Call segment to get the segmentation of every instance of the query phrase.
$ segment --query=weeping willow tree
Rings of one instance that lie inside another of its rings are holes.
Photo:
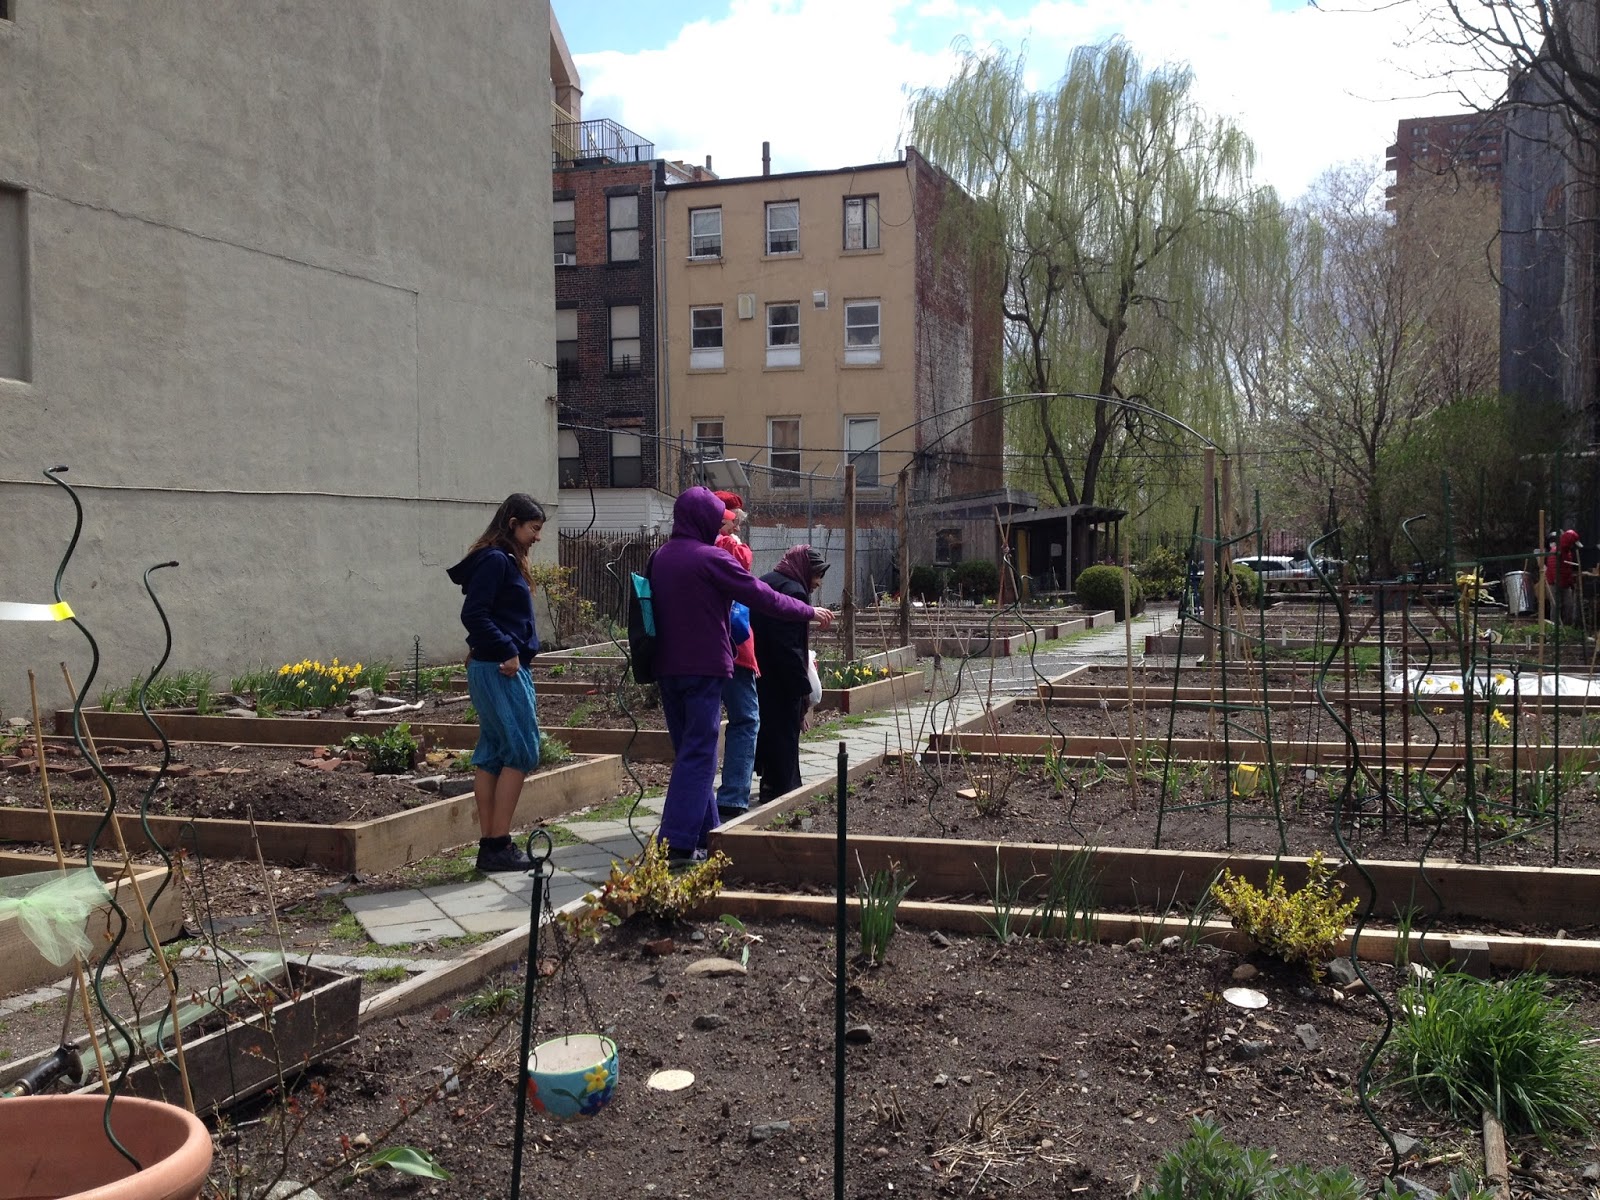
[[[915,94],[910,109],[911,141],[977,201],[959,209],[968,237],[1005,271],[1006,377],[1008,392],[1082,393],[1103,399],[1038,399],[1009,409],[1007,435],[1015,483],[1037,488],[1061,504],[1115,504],[1141,511],[1170,497],[1197,445],[1174,426],[1120,401],[1131,401],[1217,435],[1232,425],[1237,392],[1227,377],[1231,362],[1215,332],[1222,308],[1240,299],[1235,279],[1263,269],[1260,258],[1282,244],[1280,209],[1271,192],[1250,185],[1253,147],[1231,122],[1209,119],[1192,99],[1192,73],[1171,65],[1147,74],[1125,44],[1114,41],[1074,51],[1061,82],[1048,92],[1029,91],[1022,61],[1003,52],[967,53],[949,84]],[[1088,529],[1080,528],[1073,561],[1089,561]],[[1191,488],[1181,502],[1199,501]]]

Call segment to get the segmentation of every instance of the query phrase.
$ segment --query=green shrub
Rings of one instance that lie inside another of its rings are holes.
[[[368,771],[376,774],[404,774],[415,765],[419,748],[417,740],[411,735],[408,724],[401,723],[379,734],[351,734],[344,739],[343,745],[366,755]]]
[[[1265,891],[1225,869],[1210,891],[1221,910],[1229,916],[1234,926],[1252,938],[1261,950],[1290,964],[1303,963],[1317,978],[1360,901],[1355,898],[1341,904],[1343,884],[1333,879],[1333,869],[1318,851],[1307,862],[1307,882],[1293,893],[1288,891],[1278,870],[1270,870]]]
[[[999,574],[995,563],[986,559],[975,559],[962,562],[955,567],[951,575],[950,584],[964,599],[988,599],[997,596],[999,589]]]
[[[1236,564],[1229,564],[1229,579],[1225,586],[1224,600],[1228,603],[1253,607],[1262,597],[1264,593],[1263,583],[1259,574],[1250,568]]]
[[[924,564],[913,568],[910,575],[910,593],[912,598],[928,602],[937,601],[943,593],[947,582],[947,574],[944,569],[934,565]]]
[[[1074,585],[1079,602],[1084,608],[1095,611],[1111,609],[1119,621],[1127,618],[1124,608],[1124,576],[1127,575],[1133,614],[1142,611],[1144,594],[1138,578],[1116,566],[1102,565],[1087,568],[1079,574]]]
[[[1134,569],[1147,597],[1157,599],[1176,599],[1181,593],[1186,583],[1187,573],[1185,561],[1178,553],[1165,546],[1156,546],[1151,549]]]
[[[1157,1169],[1156,1181],[1139,1191],[1139,1200],[1364,1200],[1366,1192],[1345,1167],[1314,1171],[1302,1165],[1274,1167],[1271,1152],[1261,1149],[1243,1149],[1227,1140],[1217,1127],[1205,1121],[1195,1120],[1188,1141],[1165,1157]]]
[[[1493,1111],[1510,1132],[1528,1132],[1546,1139],[1558,1131],[1586,1132],[1594,1127],[1595,1114],[1600,1111],[1600,1051],[1584,1042],[1592,1032],[1570,1017],[1567,1005],[1548,993],[1549,979],[1540,975],[1524,975],[1502,982],[1482,982],[1457,972],[1439,972],[1432,979],[1400,994],[1402,1014],[1387,1061],[1386,1086],[1408,1086],[1430,1107],[1475,1123],[1483,1110]]]
[[[544,767],[555,766],[570,760],[575,756],[567,743],[551,736],[541,734],[540,751],[540,765]]]

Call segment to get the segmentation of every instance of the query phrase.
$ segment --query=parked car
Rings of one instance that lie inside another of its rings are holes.
[[[1238,558],[1233,559],[1234,565],[1246,567],[1256,572],[1261,578],[1263,586],[1267,591],[1310,591],[1318,585],[1310,561],[1286,556],[1263,555]]]

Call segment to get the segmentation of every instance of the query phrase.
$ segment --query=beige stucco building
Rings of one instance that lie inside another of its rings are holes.
[[[442,575],[513,489],[555,501],[555,369],[550,242],[551,26],[546,2],[486,0],[465,21],[455,8],[382,0],[351,4],[193,0],[141,6],[138,18],[92,0],[9,0],[0,10],[0,601],[45,602],[73,520],[67,496],[41,478],[42,468],[67,463],[87,509],[84,535],[64,581],[64,596],[98,635],[105,657],[99,684],[126,684],[160,653],[160,625],[138,583],[146,566],[174,558],[183,565],[159,580],[177,637],[172,665],[229,671],[309,656],[402,660],[417,635],[435,661],[459,653],[458,595]],[[66,657],[85,675],[84,641],[67,625],[0,622],[0,710],[24,711],[28,666],[40,672],[50,707],[64,699],[54,663]]]
[[[984,402],[999,391],[1000,301],[998,278],[962,253],[945,205],[963,198],[913,149],[901,160],[845,169],[673,184],[665,190],[663,216],[663,428],[696,459],[742,459],[756,505],[766,516],[805,509],[808,521],[836,524],[845,465],[854,461],[863,506],[887,500],[901,468],[915,461],[911,494],[930,497],[983,490],[1000,482],[1000,419]]]

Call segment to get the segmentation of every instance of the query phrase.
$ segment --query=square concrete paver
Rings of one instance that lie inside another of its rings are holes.
[[[382,945],[393,945],[449,937],[463,936],[467,931],[453,919],[441,916],[431,920],[417,920],[389,925],[371,926],[362,921],[372,941]]]
[[[431,900],[417,889],[404,889],[390,892],[352,897],[345,901],[346,907],[360,919],[364,926],[389,925],[411,920],[425,920],[439,917],[443,913]]]
[[[531,906],[526,897],[509,892],[493,884],[486,883],[452,890],[447,894],[431,897],[445,915],[458,920],[466,916],[476,914],[509,912],[524,915]]]
[[[463,914],[454,918],[467,933],[499,933],[520,927],[527,928],[532,914],[527,911],[500,911]]]

